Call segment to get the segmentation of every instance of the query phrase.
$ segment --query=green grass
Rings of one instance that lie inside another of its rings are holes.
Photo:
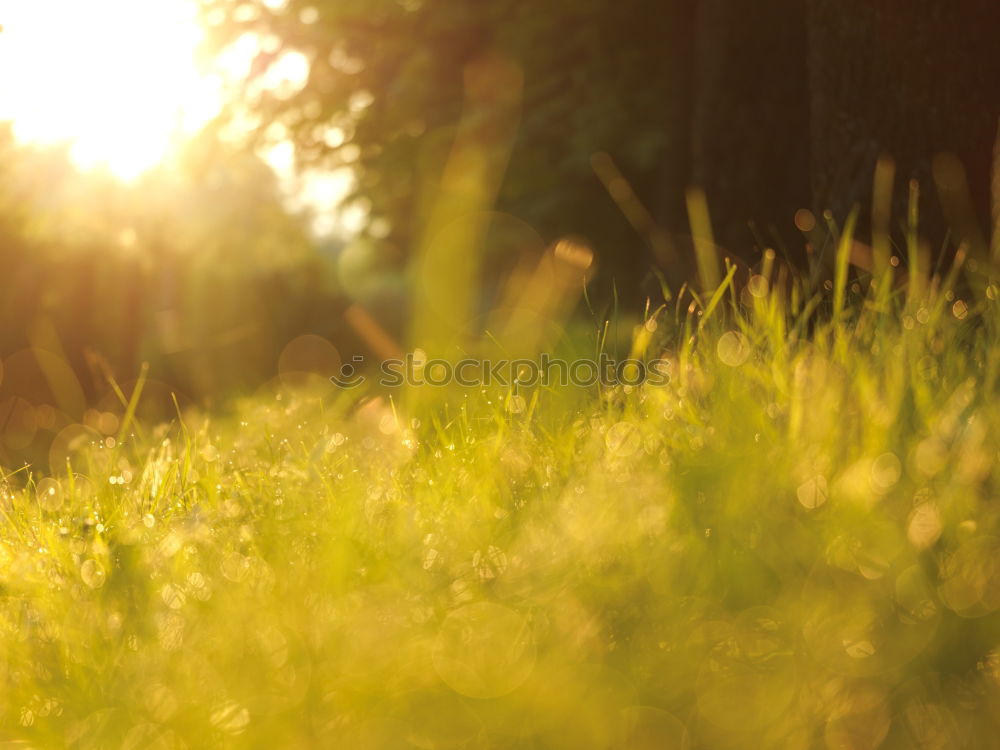
[[[24,470],[7,477],[0,506],[0,726],[10,747],[513,748],[986,748],[1000,732],[1000,489],[997,388],[1000,318],[995,288],[959,301],[946,287],[862,293],[838,267],[836,287],[822,297],[770,290],[761,276],[745,291],[727,285],[700,308],[679,303],[636,332],[639,353],[667,352],[674,369],[669,385],[607,392],[540,389],[512,411],[507,393],[453,390],[417,413],[386,397],[362,403],[328,390],[272,390],[238,404],[227,417],[187,414],[168,426],[136,425],[121,435],[64,450],[70,468],[51,479]]]

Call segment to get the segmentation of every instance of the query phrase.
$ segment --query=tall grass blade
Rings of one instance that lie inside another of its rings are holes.
[[[694,245],[701,289],[702,293],[710,293],[718,287],[720,282],[719,271],[716,250],[707,201],[705,194],[700,188],[689,188],[686,193],[688,213]]]
[[[845,307],[848,271],[858,212],[856,208],[849,215],[838,241],[835,262],[833,309],[833,320],[836,325],[843,315]]]

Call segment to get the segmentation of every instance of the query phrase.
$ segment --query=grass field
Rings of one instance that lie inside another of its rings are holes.
[[[665,352],[672,366],[669,384],[612,390],[540,388],[513,399],[508,391],[452,388],[418,411],[397,393],[363,401],[331,388],[270,389],[216,417],[186,412],[168,425],[127,423],[117,438],[86,439],[64,450],[68,470],[49,477],[27,469],[7,476],[0,507],[0,722],[4,747],[519,748],[994,748],[1000,725],[1000,512],[997,289],[984,283],[961,295],[950,290],[956,275],[935,286],[849,285],[843,246],[832,286],[815,296],[776,287],[760,274],[744,289],[725,283],[713,298],[660,310],[636,328],[632,352],[644,357]]]

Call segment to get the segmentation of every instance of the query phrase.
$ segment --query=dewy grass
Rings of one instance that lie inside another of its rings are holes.
[[[67,469],[48,477],[24,470],[6,478],[0,505],[0,720],[4,740],[30,747],[658,748],[986,748],[1000,731],[1000,510],[997,289],[964,298],[938,284],[919,294],[878,283],[870,295],[838,268],[835,287],[822,295],[787,291],[762,274],[712,297],[711,315],[677,304],[638,327],[632,352],[671,359],[669,383],[611,390],[539,389],[521,394],[456,388],[418,412],[391,393],[354,404],[338,392],[276,389],[240,403],[230,418],[185,415],[182,421],[64,448]]]

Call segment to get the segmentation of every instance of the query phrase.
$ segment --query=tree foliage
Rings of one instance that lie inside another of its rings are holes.
[[[42,349],[68,365],[89,403],[97,403],[108,393],[109,375],[124,384],[136,378],[143,362],[150,364],[150,377],[170,384],[170,388],[196,399],[236,387],[254,385],[273,374],[280,348],[319,319],[304,308],[331,296],[303,219],[287,212],[273,172],[258,159],[219,144],[208,132],[190,144],[178,158],[129,186],[102,172],[82,173],[71,165],[66,149],[17,145],[8,131],[0,135],[0,316],[0,349],[8,364],[6,378],[0,374],[0,405],[15,397],[37,404],[52,403],[42,376],[15,377],[9,357]]]
[[[498,54],[522,68],[524,81],[520,126],[497,206],[525,220],[549,240],[566,233],[586,234],[592,241],[614,246],[609,261],[641,244],[594,173],[589,159],[595,152],[610,151],[632,181],[647,195],[655,194],[661,175],[664,150],[673,147],[680,162],[685,150],[670,142],[669,108],[678,106],[681,91],[670,91],[671,76],[650,67],[649,50],[673,37],[670,13],[649,13],[648,4],[637,0],[610,3],[605,0],[556,0],[545,4],[516,0],[464,3],[451,0],[286,2],[207,0],[203,3],[215,50],[252,38],[258,47],[249,79],[235,101],[234,121],[254,124],[259,142],[291,137],[301,165],[351,166],[357,179],[353,198],[370,208],[370,228],[381,234],[389,223],[395,244],[409,246],[420,232],[422,188],[437,178],[463,113],[463,72],[471,63]],[[282,84],[276,72],[298,55],[308,60],[308,75],[298,86]],[[681,51],[666,49],[668,59]]]

